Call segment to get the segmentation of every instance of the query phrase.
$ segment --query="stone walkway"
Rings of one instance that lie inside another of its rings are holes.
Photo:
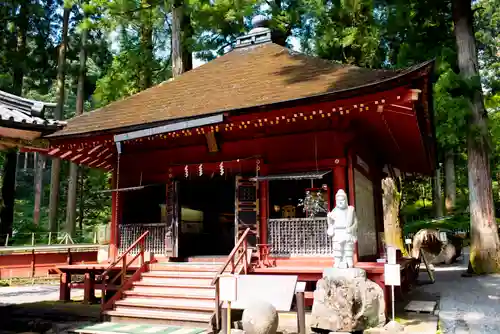
[[[424,285],[417,288],[417,294],[421,294],[430,298],[439,298],[439,315],[441,333],[476,334],[500,333],[500,275],[494,275],[479,277],[464,278],[460,275],[465,272],[467,268],[468,258],[468,253],[465,253],[458,265],[452,265],[448,266],[444,265],[437,266],[435,272],[436,282],[433,284]],[[427,278],[427,272],[421,272],[420,277],[422,280]],[[465,252],[469,252],[466,248]]]
[[[59,298],[59,285],[25,285],[27,286],[22,286],[0,287],[0,306],[46,301],[57,301]],[[72,297],[77,299],[83,297],[83,290],[79,289],[72,289]]]

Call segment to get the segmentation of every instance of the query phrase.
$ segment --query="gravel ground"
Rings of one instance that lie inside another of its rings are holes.
[[[443,333],[453,333],[462,334],[469,333],[473,334],[486,333],[500,333],[500,275],[494,275],[479,277],[461,277],[467,268],[468,258],[468,249],[464,249],[465,254],[458,265],[448,266],[444,265],[436,266],[435,276],[437,281],[433,284],[425,285],[418,287],[418,292],[440,297],[439,308],[439,313],[440,327]],[[428,275],[424,272],[421,272],[420,277],[422,279]]]
[[[26,286],[22,286],[0,287],[0,306],[46,301],[57,301],[59,298],[59,285],[30,285]],[[83,290],[79,289],[72,289],[72,298],[78,298],[83,296]]]

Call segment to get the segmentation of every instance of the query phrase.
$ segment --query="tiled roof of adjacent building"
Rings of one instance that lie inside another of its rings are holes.
[[[47,114],[48,109],[53,109],[56,105],[53,103],[47,103],[23,98],[0,90],[0,125],[3,126],[16,128],[21,127],[26,129],[30,128],[43,131],[44,129],[51,130],[55,130],[65,125],[65,122],[47,119],[45,117]]]
[[[210,62],[183,74],[174,80],[168,81],[129,97],[112,103],[102,108],[81,115],[69,120],[66,128],[51,135],[52,137],[78,136],[109,132],[116,133],[138,129],[154,125],[160,125],[179,119],[232,111],[241,111],[256,108],[261,109],[292,100],[298,104],[303,103],[304,99],[328,96],[332,99],[339,99],[360,88],[372,89],[384,82],[392,82],[396,79],[416,70],[419,66],[404,70],[376,70],[344,65],[298,53],[279,45],[270,42],[236,49]]]

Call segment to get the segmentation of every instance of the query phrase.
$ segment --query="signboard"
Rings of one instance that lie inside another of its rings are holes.
[[[384,267],[384,281],[385,285],[394,286],[400,286],[401,284],[401,269],[399,264],[385,264]]]
[[[231,303],[231,309],[246,309],[248,306],[257,301],[263,301],[272,304],[278,312],[287,312],[291,310],[292,301],[296,291],[298,276],[294,275],[242,275],[237,277],[237,284],[236,288],[237,300]],[[223,307],[228,307],[225,301]],[[301,288],[300,283],[298,287]]]
[[[389,246],[387,248],[387,263],[393,265],[397,263],[396,256],[397,250],[395,247]]]
[[[219,297],[221,301],[226,302],[236,302],[238,294],[237,293],[237,285],[238,280],[237,276],[233,275],[221,275],[219,278]]]

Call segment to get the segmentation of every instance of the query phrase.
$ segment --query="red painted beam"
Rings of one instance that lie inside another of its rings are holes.
[[[21,278],[31,277],[33,272],[36,277],[43,277],[47,275],[51,269],[58,265],[62,265],[67,263],[67,253],[35,253],[33,262],[33,255],[30,253],[24,253],[22,254],[2,254],[0,257],[0,279],[5,279],[23,277]],[[97,262],[97,251],[87,251],[83,252],[72,252],[72,260],[74,264],[88,263]]]

